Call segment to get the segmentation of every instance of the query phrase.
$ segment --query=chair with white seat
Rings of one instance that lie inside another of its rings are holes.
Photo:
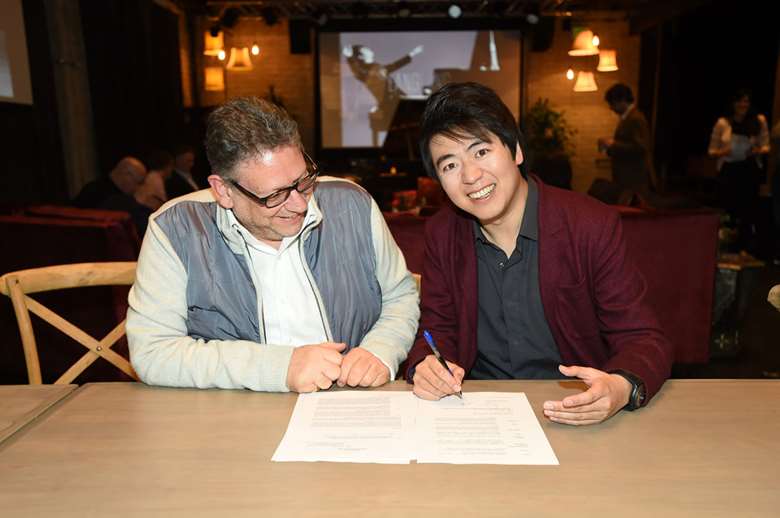
[[[110,348],[125,335],[125,320],[118,324],[104,337],[98,340],[50,309],[29,296],[30,294],[74,288],[101,286],[128,286],[133,284],[135,276],[136,262],[106,262],[102,263],[85,263],[51,266],[10,272],[0,277],[0,292],[11,299],[21,335],[29,384],[43,384],[37,346],[30,316],[30,311],[89,350],[53,383],[58,384],[69,384],[97,359],[102,358],[112,364],[133,379],[138,380],[137,376],[128,360]]]

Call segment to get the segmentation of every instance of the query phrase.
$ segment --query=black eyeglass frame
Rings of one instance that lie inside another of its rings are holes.
[[[307,170],[306,174],[287,187],[281,188],[264,197],[260,197],[244,187],[236,180],[229,178],[228,182],[235,187],[244,195],[256,203],[267,208],[275,208],[285,203],[289,198],[292,191],[295,190],[302,194],[313,188],[320,173],[319,168],[307,153],[302,152],[307,164]],[[285,193],[279,202],[269,206],[268,200],[279,195]],[[299,189],[300,185],[311,180],[311,184],[304,189]]]

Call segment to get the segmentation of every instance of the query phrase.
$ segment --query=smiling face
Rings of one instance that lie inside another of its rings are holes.
[[[278,206],[269,208],[260,205],[241,192],[220,176],[212,175],[208,179],[213,188],[219,204],[225,208],[232,209],[239,222],[256,238],[276,248],[280,246],[282,239],[297,234],[303,223],[313,190],[301,193],[293,189],[285,202]],[[265,197],[278,190],[289,186],[307,174],[307,165],[299,146],[284,146],[273,150],[264,152],[253,158],[242,161],[235,168],[231,177],[248,190],[260,197]]]
[[[483,226],[509,224],[516,223],[522,215],[526,183],[518,169],[518,165],[523,162],[523,156],[518,144],[514,159],[508,148],[494,134],[487,132],[488,140],[475,137],[466,137],[458,139],[438,134],[431,139],[429,146],[432,162],[444,190],[455,205],[478,219]]]

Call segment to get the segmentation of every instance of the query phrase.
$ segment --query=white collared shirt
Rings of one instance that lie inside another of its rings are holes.
[[[235,217],[232,211],[228,211],[231,225],[235,225],[244,237],[249,255],[250,266],[254,271],[258,284],[256,288],[262,300],[262,318],[267,344],[297,346],[327,342],[327,336],[314,291],[305,271],[299,245],[303,229],[318,219],[319,211],[313,197],[309,201],[306,217],[297,235],[283,238],[280,247],[276,249],[254,237]]]

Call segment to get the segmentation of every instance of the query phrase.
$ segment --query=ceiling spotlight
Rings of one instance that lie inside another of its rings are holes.
[[[323,26],[327,24],[329,20],[329,16],[326,10],[320,9],[314,13],[314,19],[319,26]]]
[[[279,21],[279,16],[276,10],[273,7],[269,6],[261,9],[260,13],[265,22],[269,27],[274,25]]]
[[[353,4],[352,3],[351,12],[354,18],[363,18],[367,17],[370,13],[370,9],[368,5],[364,2],[357,2]]]
[[[447,13],[448,11],[448,15],[452,18],[455,19],[459,18],[462,14],[462,8],[456,3],[452,3],[448,8]]]
[[[411,9],[407,1],[402,1],[398,3],[396,13],[398,17],[403,18],[408,18],[411,14]]]
[[[525,16],[526,22],[532,25],[538,24],[540,20],[540,9],[538,4],[533,4],[525,10]]]
[[[569,68],[566,73],[566,76],[567,80],[571,80],[570,81],[574,79],[574,72],[572,68]]]
[[[259,55],[260,51],[259,45],[256,43],[254,43],[251,48],[251,54],[256,56]]]
[[[222,15],[221,19],[219,23],[223,26],[229,28],[233,28],[236,24],[241,14],[240,9],[233,7],[226,9]]]

